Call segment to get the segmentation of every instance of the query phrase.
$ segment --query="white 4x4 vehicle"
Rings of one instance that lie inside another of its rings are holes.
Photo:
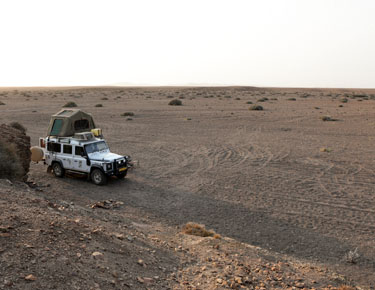
[[[128,169],[131,165],[131,161],[129,156],[122,156],[117,154],[111,153],[105,140],[97,138],[90,132],[76,134],[72,137],[48,137],[40,139],[40,143],[44,150],[45,163],[52,169],[56,177],[63,177],[66,171],[70,171],[83,174],[87,174],[94,184],[98,185],[102,185],[106,183],[109,176],[115,176],[120,179],[126,176]]]

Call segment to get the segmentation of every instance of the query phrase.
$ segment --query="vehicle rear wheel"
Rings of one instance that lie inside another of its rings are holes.
[[[123,172],[116,175],[116,176],[118,179],[122,179],[125,178],[126,174],[127,175],[127,170]]]
[[[60,178],[64,176],[65,172],[64,168],[59,164],[61,163],[56,162],[52,164],[52,169],[55,176]]]
[[[107,176],[99,169],[93,169],[90,176],[93,183],[97,185],[103,185],[107,183]]]

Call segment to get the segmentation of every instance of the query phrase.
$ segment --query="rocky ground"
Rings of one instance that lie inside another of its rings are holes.
[[[106,201],[82,206],[66,200],[57,200],[50,196],[50,192],[56,190],[48,184],[20,183],[2,179],[0,183],[0,208],[1,212],[0,227],[0,258],[1,274],[0,289],[225,289],[337,289],[338,285],[348,284],[352,282],[332,271],[323,265],[293,259],[227,238],[198,237],[181,233],[181,227],[170,228],[138,215],[137,211],[115,201]]]
[[[271,89],[247,87],[223,88],[63,88],[5,89],[0,92],[0,124],[18,122],[24,125],[33,145],[45,134],[51,115],[68,102],[74,102],[84,111],[92,113],[96,123],[101,127],[113,152],[131,155],[138,165],[124,180],[111,179],[105,187],[95,186],[83,178],[70,175],[58,180],[42,164],[31,164],[28,184],[2,179],[0,189],[0,288],[21,289],[221,289],[229,288],[260,289],[334,289],[344,285],[365,289],[374,289],[375,274],[375,188],[372,156],[375,101],[375,90]],[[202,224],[221,235],[221,239],[197,237],[180,233],[187,221]],[[168,106],[173,98],[182,101],[182,106]],[[264,110],[251,110],[253,105],[262,106]]]

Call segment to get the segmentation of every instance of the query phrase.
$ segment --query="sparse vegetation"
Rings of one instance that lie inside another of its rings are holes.
[[[23,169],[21,164],[17,156],[15,148],[13,144],[6,143],[0,140],[0,178],[7,178],[12,179],[22,177],[23,173]]]
[[[340,99],[340,102],[345,103],[349,102],[348,101],[348,99],[347,98],[344,98]]]
[[[350,251],[347,253],[345,257],[347,262],[349,263],[356,264],[358,261],[360,257],[360,256],[358,252],[358,248],[354,248],[356,249],[354,251]]]
[[[257,100],[259,102],[263,102],[268,101],[268,98],[266,97],[264,97]]]
[[[0,102],[0,105],[4,105],[6,104],[1,101]]]
[[[136,115],[132,112],[125,112],[121,114],[121,116],[128,117],[130,117]]]
[[[103,97],[103,98],[100,99],[102,100],[108,100],[108,98],[107,97]]]
[[[198,236],[203,237],[213,237],[218,239],[222,237],[221,236],[213,231],[214,230],[207,230],[204,225],[199,224],[190,222],[185,225],[184,225],[182,229],[182,233],[190,235]]]
[[[103,107],[103,105],[101,104],[96,104],[95,107]]]
[[[322,116],[321,119],[323,121],[337,121],[337,119],[335,119],[329,116]]]
[[[246,104],[253,104],[253,102],[251,101],[247,101]]]
[[[338,288],[336,289],[339,290],[354,290],[358,289],[351,286],[345,285],[343,285]]]
[[[175,100],[171,100],[168,104],[168,105],[177,106],[181,106],[182,105],[182,101],[178,99],[173,99]]]
[[[25,134],[27,130],[23,125],[18,122],[11,122],[9,125],[14,128],[20,131]]]
[[[263,110],[263,107],[259,105],[254,105],[250,107],[249,106],[249,110],[252,110],[259,111]]]
[[[77,104],[75,102],[69,101],[71,102],[66,103],[63,107],[77,107]]]
[[[292,97],[290,98],[289,98],[286,100],[292,101],[296,101],[296,98]]]

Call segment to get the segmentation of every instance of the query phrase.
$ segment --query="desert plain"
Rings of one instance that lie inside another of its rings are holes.
[[[92,114],[113,152],[131,156],[136,164],[124,180],[111,179],[106,186],[96,186],[84,178],[71,175],[61,178],[54,177],[41,162],[31,164],[28,185],[1,181],[0,201],[2,234],[0,238],[0,289],[227,289],[345,289],[375,289],[375,90],[229,87],[73,87],[69,88],[4,88],[0,90],[0,123],[19,122],[25,127],[33,145],[37,145],[39,137],[45,136],[51,115],[59,111],[68,102],[75,102],[78,108]],[[219,234],[221,238],[189,236],[181,233],[182,226],[189,222],[202,224]],[[109,208],[94,207],[98,201],[107,201]],[[181,100],[182,106],[172,106],[167,104],[174,99]],[[250,110],[253,105],[262,106],[263,110]]]

